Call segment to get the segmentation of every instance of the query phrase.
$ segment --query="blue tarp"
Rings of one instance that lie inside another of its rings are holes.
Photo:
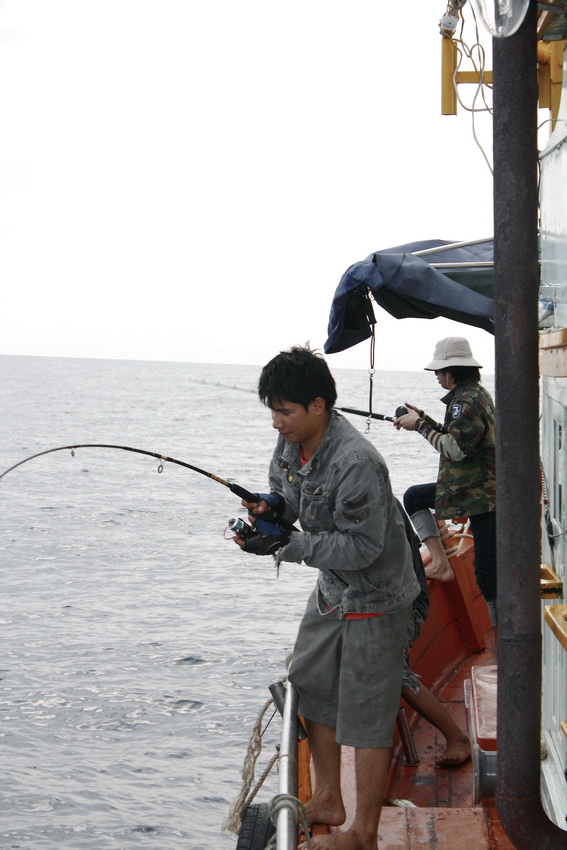
[[[432,264],[493,262],[493,240],[463,247],[448,249],[431,254],[423,258],[414,256],[414,252],[454,244],[444,240],[427,240],[407,244],[375,252],[363,261],[353,264],[344,274],[334,295],[329,318],[328,339],[324,346],[325,353],[337,353],[371,337],[372,311],[369,292],[379,305],[396,318],[429,318],[443,317],[494,332],[492,286],[493,268],[433,268]]]

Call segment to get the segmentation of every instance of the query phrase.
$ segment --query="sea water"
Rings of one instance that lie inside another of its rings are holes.
[[[254,722],[269,698],[268,685],[285,675],[285,662],[316,572],[305,565],[283,565],[278,578],[271,559],[245,555],[226,536],[227,519],[242,514],[241,502],[228,488],[196,472],[140,454],[111,449],[85,448],[48,453],[19,466],[0,480],[0,553],[2,658],[0,662],[0,845],[9,848],[53,848],[226,850],[235,846],[236,838],[220,829],[231,802],[240,790],[242,765]],[[266,489],[266,471],[276,436],[268,412],[253,392],[261,369],[253,366],[2,356],[1,363],[0,473],[24,458],[57,447],[94,442],[130,446],[179,459],[253,491]],[[394,493],[400,498],[408,485],[434,480],[439,456],[417,433],[397,432],[391,423],[374,421],[367,435],[388,461]],[[389,415],[404,401],[414,402],[442,421],[441,391],[431,373],[375,372],[372,410]],[[340,405],[368,410],[369,376],[364,370],[335,370]],[[257,777],[276,750],[282,725],[269,711]],[[256,799],[267,800],[277,792],[277,776],[271,773]],[[360,431],[367,431],[366,418],[347,414]]]

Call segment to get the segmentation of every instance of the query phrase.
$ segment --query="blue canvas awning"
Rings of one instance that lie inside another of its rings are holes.
[[[429,318],[444,317],[494,333],[492,286],[493,280],[493,239],[474,242],[450,242],[442,240],[429,240],[410,243],[373,253],[363,261],[354,264],[344,274],[334,295],[329,318],[328,338],[324,346],[325,353],[336,353],[370,338],[373,315],[369,294],[382,307],[396,318]]]

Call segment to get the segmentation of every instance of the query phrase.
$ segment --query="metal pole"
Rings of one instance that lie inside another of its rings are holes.
[[[469,241],[458,242],[427,249],[419,250],[421,251],[412,252],[414,256],[426,256],[430,254],[434,254],[445,251],[449,251],[454,249],[471,246],[479,244],[483,244],[492,241],[494,237],[488,237]]]
[[[456,269],[481,268],[493,268],[494,262],[482,261],[477,262],[464,262],[430,263],[431,268],[444,269]]]
[[[288,682],[283,715],[279,763],[279,794],[297,797],[298,786],[297,775],[297,761],[298,751],[297,747],[298,735],[297,719],[298,699],[297,691],[293,685]],[[296,850],[298,835],[296,812],[288,807],[284,807],[279,810],[277,818],[276,829],[277,850]]]
[[[540,558],[538,352],[537,300],[538,294],[538,257],[536,17],[538,4],[533,0],[521,28],[510,37],[493,40],[494,97],[494,194],[495,250],[494,288],[495,304],[496,375],[498,587],[498,708],[497,807],[503,825],[518,850],[556,850],[567,847],[567,834],[548,819],[542,807],[540,794],[541,638],[539,590]]]

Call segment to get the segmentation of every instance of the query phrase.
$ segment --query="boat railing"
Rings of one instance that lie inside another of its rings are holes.
[[[283,710],[282,730],[279,757],[279,783],[278,808],[276,824],[276,850],[296,850],[298,841],[298,813],[297,806],[293,801],[297,800],[298,786],[298,776],[297,772],[298,756],[298,742],[299,722],[297,714],[298,704],[298,696],[296,688],[288,681],[286,685],[286,692]],[[289,797],[289,805],[284,804]]]

